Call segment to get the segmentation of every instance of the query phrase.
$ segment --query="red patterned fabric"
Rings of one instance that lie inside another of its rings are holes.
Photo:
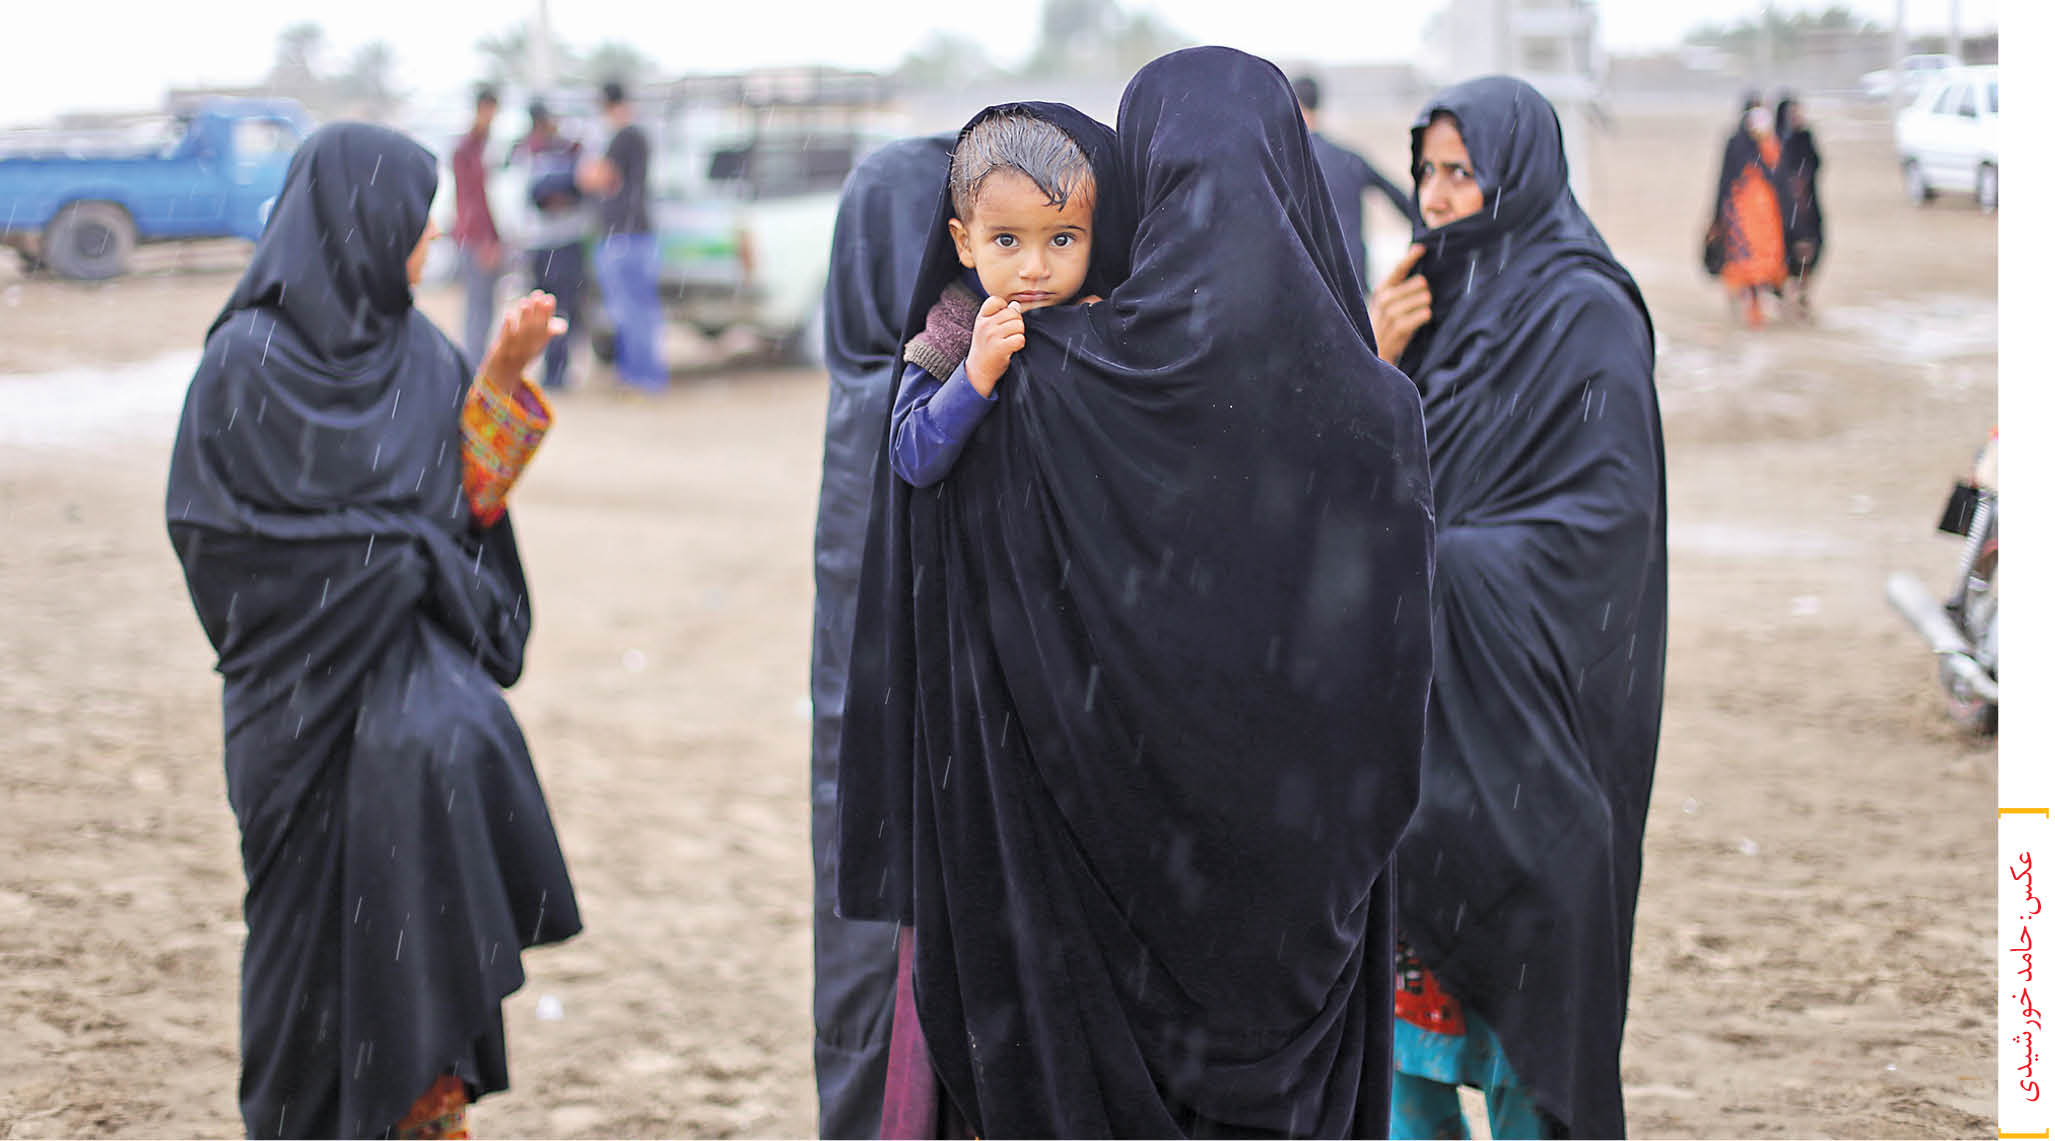
[[[446,1074],[438,1079],[394,1128],[393,1137],[410,1141],[427,1141],[433,1139],[468,1139],[472,1136],[468,1126],[468,1105],[471,1099],[468,1089],[462,1080],[453,1075]]]
[[[1460,1002],[1444,990],[1402,939],[1397,944],[1395,979],[1395,1013],[1397,1018],[1429,1032],[1459,1037],[1466,1033],[1464,1014]]]

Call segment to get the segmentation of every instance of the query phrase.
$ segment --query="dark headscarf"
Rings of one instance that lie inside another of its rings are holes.
[[[1176,52],[1142,69],[1123,96],[1117,155],[1099,130],[1071,127],[1099,171],[1094,255],[1132,257],[1101,304],[1035,310],[991,411],[948,478],[931,489],[882,488],[866,560],[845,740],[841,896],[844,912],[914,921],[920,1019],[945,1089],[983,1136],[1367,1135],[1387,1127],[1391,994],[1387,859],[1416,800],[1426,683],[1431,514],[1417,393],[1376,355],[1338,226],[1285,77],[1266,62],[1223,48]]]
[[[453,1069],[478,1093],[507,1088],[499,1001],[521,984],[519,949],[577,932],[577,909],[525,743],[498,689],[517,680],[532,612],[510,522],[479,529],[463,497],[458,416],[471,372],[451,342],[413,307],[405,265],[425,226],[437,176],[430,154],[394,131],[343,123],[320,129],[300,147],[248,270],[212,328],[182,414],[167,487],[167,525],[200,621],[219,656],[229,797],[242,833],[248,931],[243,968],[241,1108],[251,1136],[379,1136],[443,1073]]]
[[[1440,981],[1492,1029],[1541,1109],[1576,1137],[1625,1136],[1618,1067],[1644,827],[1662,702],[1667,590],[1663,443],[1652,376],[1653,332],[1635,281],[1613,257],[1571,193],[1554,108],[1527,83],[1495,76],[1462,84],[1435,95],[1415,122],[1415,149],[1434,114],[1453,115],[1478,173],[1485,209],[1421,236],[1438,319],[1408,346],[1403,362],[1422,390],[1433,468],[1437,524],[1434,643],[1436,668],[1421,803],[1398,855],[1399,928]]]
[[[210,333],[219,328],[236,312],[259,308],[274,308],[331,369],[350,373],[375,367],[404,343],[390,335],[408,320],[414,305],[405,262],[424,231],[438,176],[433,154],[392,131],[347,122],[319,130],[297,151],[254,257]]]

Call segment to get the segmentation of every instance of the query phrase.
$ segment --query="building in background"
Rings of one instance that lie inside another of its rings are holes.
[[[1598,37],[1597,0],[1450,0],[1430,22],[1421,67],[1435,88],[1483,75],[1508,73],[1528,81],[1553,102],[1561,120],[1572,188],[1586,201],[1587,135],[1596,114],[1606,63]]]

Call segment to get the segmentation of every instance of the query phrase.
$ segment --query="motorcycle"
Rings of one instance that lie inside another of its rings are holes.
[[[1896,610],[1929,642],[1938,658],[1940,680],[1952,719],[1977,733],[1996,733],[1998,713],[1998,435],[1995,429],[1977,456],[1969,481],[1957,483],[1938,526],[1941,532],[1961,537],[1961,555],[1952,588],[1946,601],[1937,600],[1917,577],[1903,571],[1890,576],[1886,595]]]

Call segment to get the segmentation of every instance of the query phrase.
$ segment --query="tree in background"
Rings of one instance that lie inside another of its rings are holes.
[[[320,24],[302,21],[286,27],[279,33],[274,61],[260,90],[297,100],[319,119],[346,117],[383,121],[395,113],[405,94],[395,83],[396,59],[391,45],[380,39],[358,46],[341,72],[332,72],[326,67],[327,39]]]
[[[331,82],[340,97],[352,103],[370,118],[381,119],[387,117],[398,105],[401,97],[393,78],[395,62],[392,48],[382,39],[359,46],[346,70]]]
[[[1716,48],[1738,59],[1760,59],[1761,37],[1768,35],[1768,53],[1763,62],[1778,68],[1804,57],[1809,43],[1833,39],[1850,39],[1885,36],[1889,29],[1837,3],[1819,11],[1789,10],[1770,4],[1760,15],[1725,23],[1712,22],[1699,25],[1684,36],[1686,45]]]
[[[965,37],[947,32],[934,33],[901,61],[894,76],[907,86],[945,87],[1001,78],[1124,77],[1162,54],[1192,45],[1192,39],[1168,25],[1151,10],[1130,12],[1117,0],[1044,0],[1039,19],[1036,46],[1020,67],[1010,73],[994,65],[982,48]]]
[[[946,31],[935,31],[904,57],[894,70],[893,80],[902,86],[947,88],[958,87],[990,80],[1003,74],[980,45],[966,37]]]
[[[325,34],[320,25],[310,22],[300,22],[287,27],[279,33],[274,62],[267,77],[266,85],[282,94],[291,95],[304,101],[317,92],[321,84],[320,64],[325,44]]]
[[[561,37],[554,38],[555,82],[593,86],[614,79],[629,85],[658,76],[660,70],[656,62],[631,45],[618,41],[605,41],[587,53],[581,53]],[[540,85],[534,71],[530,25],[524,22],[499,33],[482,37],[474,47],[485,60],[485,80],[497,84],[532,90]]]
[[[590,85],[615,80],[632,87],[635,83],[656,77],[659,69],[654,61],[630,45],[617,41],[606,41],[597,46],[580,61],[577,70],[583,81]]]

